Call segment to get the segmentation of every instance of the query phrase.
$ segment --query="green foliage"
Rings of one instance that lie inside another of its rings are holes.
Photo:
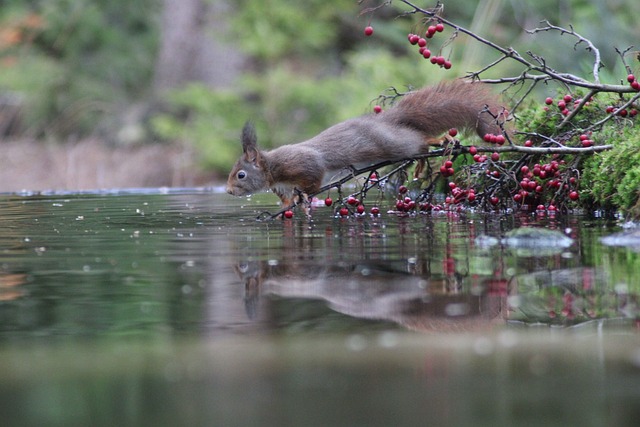
[[[159,0],[97,2],[86,0],[34,0],[30,2],[9,2],[6,8],[0,9],[0,27],[8,28],[18,35],[13,43],[0,45],[0,91],[18,92],[25,100],[26,126],[40,132],[53,131],[62,135],[74,134],[81,135],[93,131],[104,113],[115,110],[114,106],[144,96],[152,74],[158,34],[153,11],[158,10]]]
[[[245,119],[251,116],[246,111],[247,102],[238,94],[231,91],[213,91],[200,84],[193,83],[181,90],[172,92],[168,100],[174,107],[175,111],[156,115],[151,121],[152,130],[159,136],[166,139],[186,141],[191,144],[199,151],[201,162],[200,166],[216,170],[228,168],[236,159],[240,151],[239,134]]]

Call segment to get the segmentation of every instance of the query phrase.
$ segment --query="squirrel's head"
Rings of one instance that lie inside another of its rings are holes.
[[[242,140],[243,153],[231,170],[228,178],[226,190],[229,194],[236,196],[244,196],[268,188],[269,185],[262,160],[262,154],[257,146],[257,138],[254,126],[248,121],[242,131],[241,142]]]

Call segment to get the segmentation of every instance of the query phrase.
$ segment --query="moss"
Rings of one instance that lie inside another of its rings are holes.
[[[625,214],[638,218],[640,213],[638,208],[640,193],[640,133],[637,127],[627,126],[620,130],[612,126],[600,133],[607,143],[614,145],[612,149],[589,157],[583,164],[582,189],[581,194],[592,207],[598,208],[619,210]]]

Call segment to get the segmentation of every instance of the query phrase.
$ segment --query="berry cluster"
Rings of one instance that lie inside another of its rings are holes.
[[[421,202],[419,203],[408,195],[408,188],[402,184],[398,189],[397,200],[395,206],[397,212],[401,212],[410,213],[418,211],[423,212],[428,212],[434,210],[438,211],[443,208],[439,205],[433,205],[427,202]]]
[[[605,110],[607,114],[614,114],[618,116],[623,118],[628,116],[633,117],[634,117],[638,114],[638,110],[635,108],[633,108],[628,111],[627,109],[615,107],[611,105],[606,107],[606,110]]]
[[[475,190],[472,188],[465,189],[458,186],[453,180],[448,183],[449,188],[451,191],[451,196],[445,197],[445,204],[450,205],[459,204],[465,201],[471,203],[475,202],[476,198]]]
[[[519,173],[520,177],[519,188],[513,196],[514,202],[523,205],[536,206],[536,211],[555,211],[556,207],[553,201],[559,199],[561,194],[565,194],[572,201],[576,201],[580,198],[577,189],[578,181],[576,177],[571,175],[571,169],[567,168],[564,160],[551,160],[550,162],[542,164],[538,163],[534,164],[532,168],[526,165],[521,167]],[[550,203],[545,207],[544,203],[546,196],[550,196]]]
[[[424,38],[414,33],[408,33],[408,40],[410,44],[419,46],[418,53],[425,59],[429,59],[432,64],[437,65],[447,70],[452,67],[452,63],[443,56],[433,55],[431,51],[428,47],[428,40],[434,37],[435,33],[440,33],[444,31],[444,24],[438,22],[437,24],[428,26]]]
[[[635,74],[630,74],[627,76],[627,80],[630,85],[634,90],[639,91],[640,91],[640,82],[637,81],[635,76],[633,75]]]
[[[362,201],[352,195],[352,196],[347,197],[346,201],[344,201],[345,204],[336,211],[336,215],[340,217],[347,217],[353,215],[351,214],[360,216],[365,215],[366,209]],[[380,214],[380,210],[378,206],[372,206],[369,212],[373,216],[377,216]],[[334,203],[332,197],[325,197],[324,203],[327,207],[331,207]]]
[[[553,98],[549,97],[546,98],[545,103],[547,106],[551,106],[555,103],[560,112],[564,116],[568,116],[575,107],[582,103],[582,99],[574,99],[572,95],[566,94],[560,99],[556,102]],[[589,100],[584,104],[589,106]],[[548,111],[548,107],[545,106],[545,111]]]
[[[496,135],[492,134],[485,134],[483,138],[484,141],[490,143],[496,144],[501,146],[502,145],[506,142],[506,139],[504,135],[500,134]]]

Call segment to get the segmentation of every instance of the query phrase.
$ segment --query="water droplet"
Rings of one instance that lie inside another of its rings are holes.
[[[449,303],[445,308],[445,314],[452,317],[466,315],[469,311],[469,307],[467,303]]]
[[[479,337],[474,341],[473,345],[473,349],[475,353],[481,356],[486,356],[490,354],[494,351],[494,346],[493,342],[489,339],[485,337]]]
[[[359,334],[355,334],[349,336],[346,341],[346,345],[349,350],[354,351],[361,351],[365,349],[367,345],[366,338]]]
[[[398,338],[396,333],[391,331],[385,331],[378,336],[378,344],[382,347],[389,348],[394,347],[396,346],[398,342]]]

